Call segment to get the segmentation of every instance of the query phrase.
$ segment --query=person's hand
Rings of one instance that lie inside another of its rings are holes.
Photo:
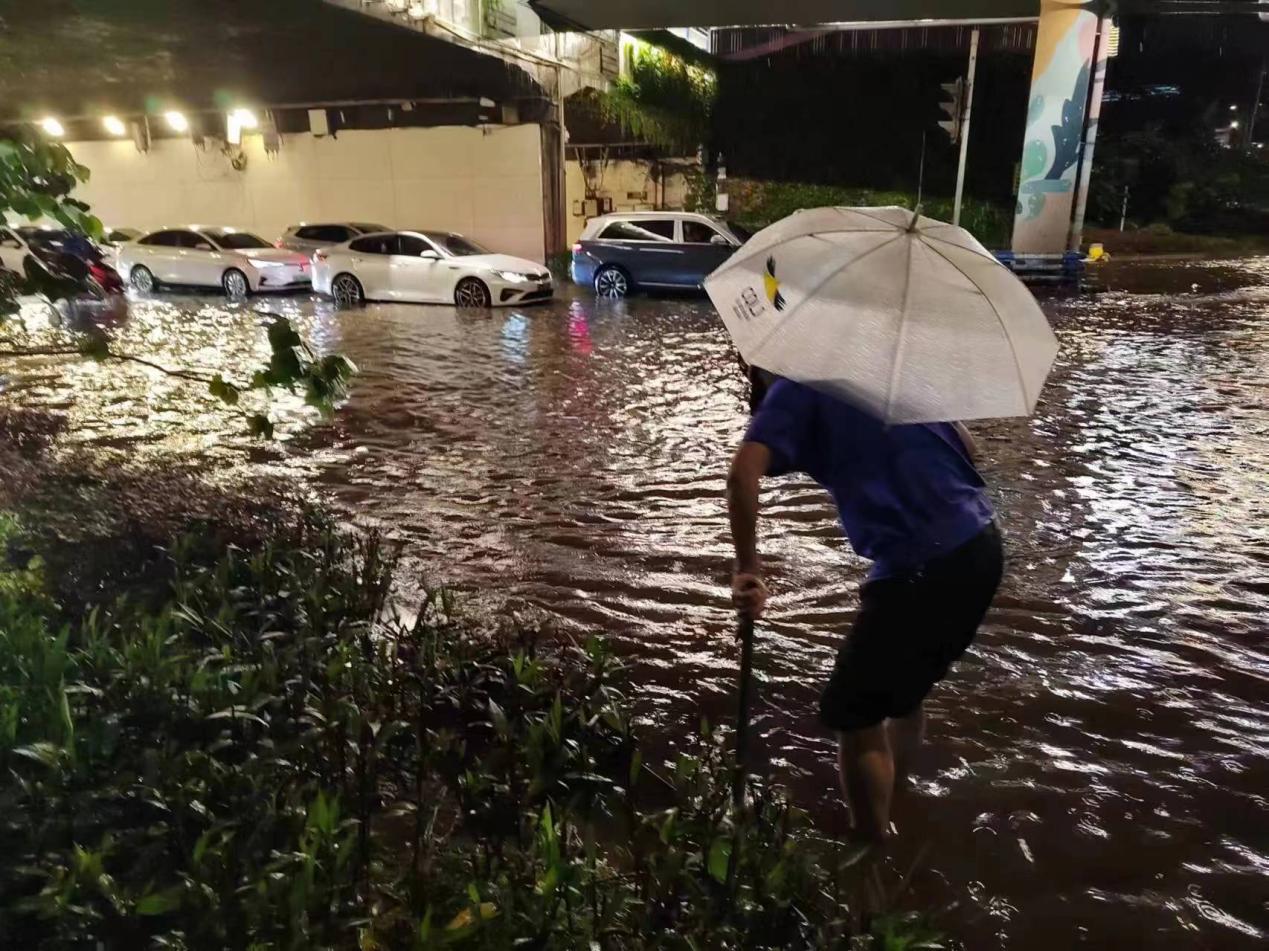
[[[761,618],[769,595],[769,590],[761,577],[753,573],[738,571],[734,573],[732,587],[732,601],[742,618],[754,620]]]

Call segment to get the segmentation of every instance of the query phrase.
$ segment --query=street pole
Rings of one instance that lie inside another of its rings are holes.
[[[1244,151],[1249,151],[1254,148],[1254,136],[1256,121],[1262,97],[1266,70],[1269,66],[1269,57],[1265,57],[1262,62],[1255,98],[1249,118],[1244,145]]]
[[[980,33],[979,28],[975,27],[972,32],[967,78],[964,99],[964,108],[963,117],[960,127],[960,148],[957,179],[954,203],[953,224],[959,227],[967,159],[967,155],[974,90],[975,73]]]
[[[1082,145],[1076,177],[1076,193],[1068,240],[1068,251],[1079,252],[1081,248],[1093,165],[1093,160],[1108,67],[1110,33],[1114,21],[1107,15],[1099,20],[1090,64],[1093,72],[1086,103]]]

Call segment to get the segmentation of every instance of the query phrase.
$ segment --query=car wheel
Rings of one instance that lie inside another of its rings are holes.
[[[141,265],[137,265],[131,271],[129,277],[132,287],[141,292],[152,292],[157,286],[157,282],[149,269]]]
[[[364,303],[364,290],[358,279],[349,273],[341,273],[334,278],[331,284],[331,295],[338,307],[357,307]]]
[[[456,287],[454,297],[456,305],[463,308],[489,308],[491,301],[490,292],[485,284],[478,279],[469,277],[460,281]]]
[[[630,281],[625,271],[614,265],[606,265],[597,272],[594,279],[594,286],[597,296],[614,299],[620,299],[626,297],[630,290]]]
[[[235,268],[231,268],[225,272],[222,278],[222,286],[226,296],[232,299],[240,299],[245,297],[249,294],[250,288],[246,275],[241,271]]]

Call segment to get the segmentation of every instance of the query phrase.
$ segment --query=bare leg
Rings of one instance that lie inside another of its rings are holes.
[[[921,747],[925,737],[926,719],[923,702],[909,716],[887,720],[889,739],[895,762],[896,782],[902,786],[917,763]]]
[[[895,764],[892,755],[886,726],[884,722],[871,727],[842,733],[839,737],[839,771],[842,790],[851,811],[852,821],[857,834],[868,841],[881,842],[888,836],[895,779]]]

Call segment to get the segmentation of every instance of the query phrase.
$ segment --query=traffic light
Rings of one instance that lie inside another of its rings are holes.
[[[939,122],[939,126],[948,134],[952,144],[958,143],[960,137],[963,112],[965,83],[963,77],[952,83],[941,84],[942,93],[951,98],[951,102],[940,102],[940,109],[948,118]]]

